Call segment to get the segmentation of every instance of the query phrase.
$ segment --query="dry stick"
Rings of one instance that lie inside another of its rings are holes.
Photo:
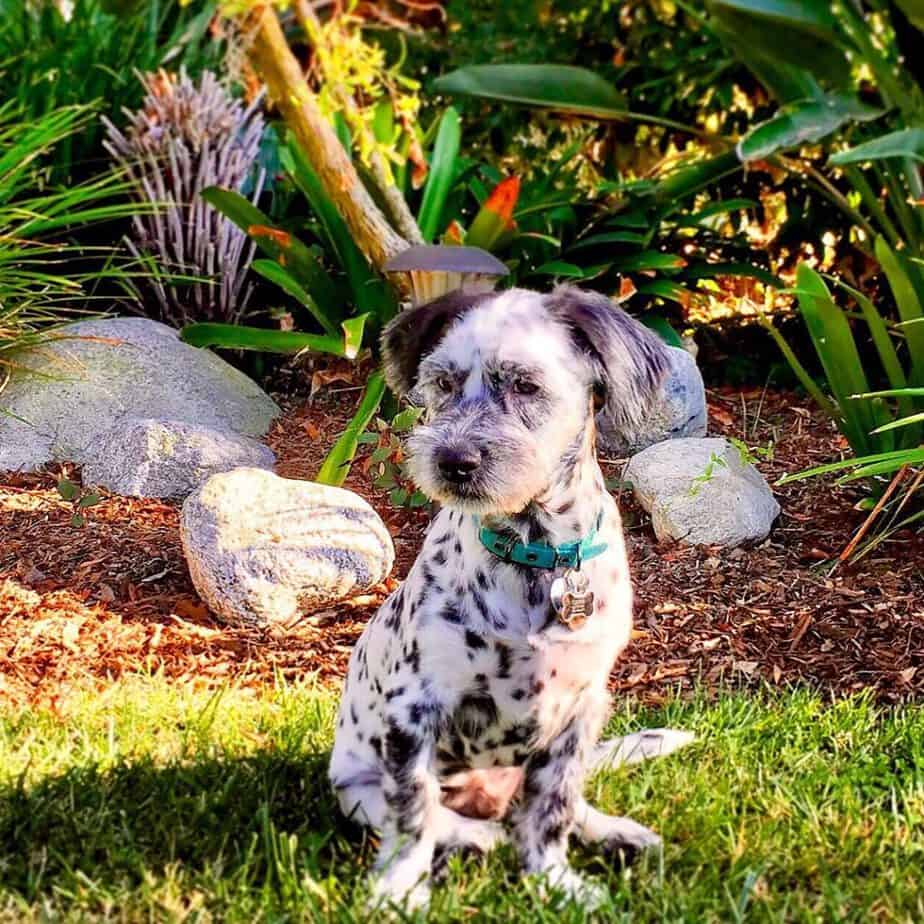
[[[403,195],[394,183],[393,176],[380,151],[376,148],[372,139],[369,161],[369,172],[388,209],[390,219],[409,244],[421,244],[425,243],[416,221],[409,208]],[[333,92],[353,133],[367,136],[371,134],[360,113],[354,97],[345,86],[339,84],[332,86]],[[294,7],[296,17],[311,42],[318,45],[322,39],[322,26],[312,5],[306,0],[295,0]]]
[[[265,83],[269,93],[317,174],[322,185],[344,219],[357,245],[374,267],[381,271],[388,260],[408,247],[407,241],[392,228],[361,181],[350,159],[330,125],[320,112],[315,99],[305,80],[300,66],[287,43],[276,13],[272,7],[264,6],[254,10],[243,22],[243,34],[250,37],[247,52],[250,61]],[[395,282],[400,288],[410,286],[402,274],[396,274]]]
[[[909,467],[905,464],[895,475],[885,491],[863,524],[839,556],[839,561],[843,562],[848,559],[871,526],[893,493],[904,479]]]

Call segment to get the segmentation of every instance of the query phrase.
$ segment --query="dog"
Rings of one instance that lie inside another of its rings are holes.
[[[659,338],[601,295],[563,286],[546,295],[520,289],[478,294],[454,293],[401,313],[384,330],[382,344],[386,380],[395,392],[423,405],[424,413],[408,440],[408,466],[419,488],[441,505],[407,578],[366,627],[352,654],[337,723],[329,775],[343,813],[381,833],[372,900],[426,904],[431,870],[449,852],[473,848],[483,852],[512,839],[524,870],[590,908],[604,899],[601,888],[569,868],[568,836],[628,853],[659,845],[659,836],[631,819],[607,816],[586,803],[581,790],[588,771],[674,750],[692,738],[682,731],[656,730],[597,744],[609,710],[608,674],[631,634],[632,591],[617,505],[607,490],[594,451],[595,416],[602,412],[627,432],[637,432],[667,370],[667,353]]]

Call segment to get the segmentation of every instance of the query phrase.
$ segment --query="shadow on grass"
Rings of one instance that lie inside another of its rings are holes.
[[[31,903],[74,888],[75,883],[91,884],[93,891],[112,896],[134,888],[174,867],[187,882],[198,880],[205,889],[220,881],[247,888],[302,889],[305,872],[320,880],[334,873],[347,888],[368,868],[372,847],[360,830],[340,816],[326,777],[328,754],[290,755],[269,751],[241,758],[205,759],[159,766],[149,759],[105,770],[92,767],[77,768],[29,787],[17,785],[0,788],[0,889]]]

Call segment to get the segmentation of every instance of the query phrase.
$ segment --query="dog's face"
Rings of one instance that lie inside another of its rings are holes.
[[[577,449],[593,424],[594,396],[624,402],[628,413],[636,413],[658,383],[664,369],[664,351],[655,337],[601,296],[565,288],[546,295],[518,289],[484,295],[454,294],[402,314],[387,327],[382,341],[389,385],[400,394],[413,390],[425,405],[425,414],[408,441],[410,470],[422,491],[445,504],[478,514],[518,513],[552,484],[565,456]]]

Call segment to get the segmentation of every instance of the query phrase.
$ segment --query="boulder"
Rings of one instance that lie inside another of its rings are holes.
[[[287,626],[313,608],[323,607],[373,587],[388,575],[394,560],[393,542],[382,520],[365,500],[346,489],[282,478],[258,468],[241,468],[215,475],[186,499],[181,511],[181,538],[193,583],[202,599],[219,618],[234,625]]]
[[[682,438],[654,445],[631,458],[626,468],[624,479],[631,482],[636,497],[643,508],[651,514],[654,531],[658,539],[680,540],[691,544],[735,546],[761,541],[767,536],[780,508],[764,478],[737,447],[723,438]]]
[[[679,438],[704,436],[707,428],[707,411],[704,383],[694,357],[687,350],[677,347],[667,347],[670,360],[669,370],[640,432],[626,433],[603,411],[597,415],[598,445],[602,453],[622,458],[627,457],[661,441]]]
[[[182,499],[214,474],[240,467],[272,468],[276,458],[269,448],[253,439],[199,425],[176,421],[145,418],[124,418],[102,437],[93,458],[83,466],[83,484],[101,486],[115,493],[131,496]]]
[[[97,458],[105,432],[125,418],[154,418],[184,422],[251,437],[263,435],[280,409],[253,381],[213,353],[184,344],[174,329],[144,318],[110,318],[80,322],[67,328],[67,336],[15,355],[15,371],[0,397],[0,470],[33,470],[50,461],[66,460],[84,464]]]

